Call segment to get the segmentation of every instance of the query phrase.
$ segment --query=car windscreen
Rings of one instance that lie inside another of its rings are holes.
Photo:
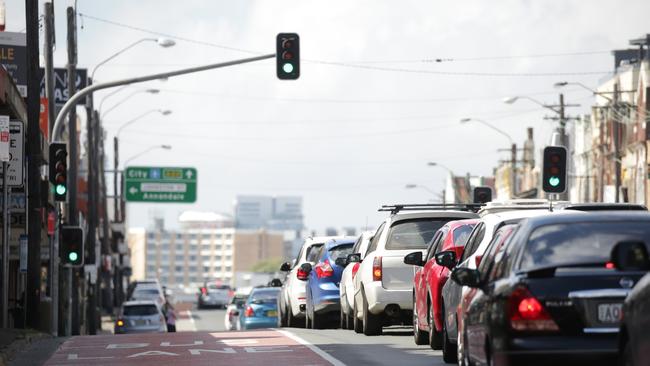
[[[307,262],[314,263],[318,260],[318,255],[323,244],[314,244],[307,248],[306,257],[305,257]]]
[[[452,219],[426,219],[419,219],[415,220],[401,221],[392,226],[386,244],[386,249],[396,250],[415,249],[426,249],[433,237],[436,231]]]
[[[152,289],[136,289],[134,292],[133,296],[136,297],[148,297],[159,296],[160,294],[159,290],[154,288],[150,288]]]
[[[458,247],[464,247],[470,234],[472,231],[475,225],[473,224],[469,225],[468,223],[468,225],[464,225],[457,228],[453,231],[453,241],[455,246]]]
[[[329,256],[333,259],[331,260],[335,261],[340,258],[347,258],[347,254],[352,254],[353,244],[348,244],[346,245],[340,245],[330,249],[329,252]]]
[[[125,306],[123,310],[123,316],[149,316],[158,314],[158,308],[154,305],[131,305],[129,306]]]
[[[226,285],[218,285],[212,284],[207,286],[208,290],[225,290],[229,291],[230,289],[230,287]]]
[[[530,236],[525,246],[519,268],[525,270],[562,265],[597,263],[609,261],[613,246],[622,241],[639,241],[644,242],[647,248],[650,241],[650,225],[646,222],[591,222],[586,223],[554,224],[540,227],[534,230]]]
[[[258,304],[267,303],[275,303],[277,299],[280,289],[279,288],[275,289],[267,289],[254,291],[249,298],[249,302]]]

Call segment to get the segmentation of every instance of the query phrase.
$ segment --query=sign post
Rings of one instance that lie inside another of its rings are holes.
[[[8,163],[11,159],[10,153],[9,124],[9,116],[0,116],[0,161],[2,161],[3,172],[2,177],[2,267],[2,328],[8,328],[8,294],[9,254],[9,216],[8,207],[9,195],[7,174],[8,170]]]
[[[196,202],[197,194],[197,169],[189,167],[127,167],[124,173],[125,179],[124,195],[127,202],[146,202],[169,203],[191,203]]]

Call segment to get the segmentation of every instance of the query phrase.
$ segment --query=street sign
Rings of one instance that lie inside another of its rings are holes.
[[[127,202],[147,202],[170,203],[191,203],[196,202],[197,192],[197,171],[195,168],[183,167],[127,167],[125,171],[125,197]]]
[[[10,147],[10,116],[0,116],[0,161],[5,162],[9,162],[10,160],[9,145]]]
[[[10,160],[8,166],[8,173],[7,178],[8,186],[15,187],[23,185],[24,177],[24,141],[23,124],[18,121],[10,121],[10,144],[9,148]],[[0,164],[0,178],[4,172],[2,171],[2,167]]]
[[[26,38],[26,33],[10,32],[0,32],[0,64],[4,66],[7,71],[14,80],[19,91],[22,97],[27,97],[27,61]]]

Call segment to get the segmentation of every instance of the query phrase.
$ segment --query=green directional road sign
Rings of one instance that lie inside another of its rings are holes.
[[[194,168],[182,167],[127,167],[124,173],[125,179],[124,194],[127,202],[147,202],[170,203],[192,203],[196,201],[197,193],[197,170]]]

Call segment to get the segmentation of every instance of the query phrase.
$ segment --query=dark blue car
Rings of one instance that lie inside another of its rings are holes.
[[[275,327],[277,323],[277,299],[280,289],[279,287],[261,287],[259,288],[254,288],[248,298],[244,306],[243,311],[240,315],[240,324],[242,330],[261,328],[268,328]]]
[[[318,259],[315,265],[307,263],[302,266],[309,272],[306,288],[306,328],[318,329],[322,328],[327,324],[338,324],[340,313],[340,297],[339,286],[347,255],[352,253],[352,248],[355,242],[355,238],[349,239],[332,239],[319,248]]]

